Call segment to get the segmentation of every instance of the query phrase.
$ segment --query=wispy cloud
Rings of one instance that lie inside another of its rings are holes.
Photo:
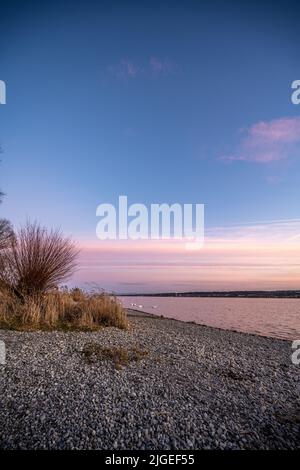
[[[155,57],[151,57],[149,61],[149,66],[151,71],[156,75],[168,75],[173,72],[175,71],[175,65],[171,63],[168,59],[162,59]]]
[[[119,63],[114,65],[110,65],[108,68],[109,73],[117,78],[122,79],[133,79],[137,77],[140,72],[140,70],[139,66],[134,63],[133,61],[126,59],[122,59]]]
[[[143,76],[145,77],[156,76],[156,77],[169,75],[175,71],[177,66],[166,58],[152,57],[145,63],[137,63],[130,59],[122,59],[116,64],[108,66],[108,70],[109,74],[116,78],[121,79],[134,79]]]
[[[269,121],[263,121],[256,123],[249,128],[242,130],[242,134],[240,142],[235,150],[232,154],[221,157],[223,161],[242,161],[255,162],[265,164],[290,158],[294,155],[297,146],[300,142],[300,117],[287,117]]]

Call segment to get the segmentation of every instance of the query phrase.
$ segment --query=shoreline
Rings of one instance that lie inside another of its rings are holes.
[[[282,341],[291,343],[293,340],[286,338],[281,338],[274,336],[269,336],[261,334],[248,332],[232,329],[218,327],[204,324],[193,321],[186,321],[162,315],[154,314],[144,311],[131,308],[124,307],[129,317],[135,317],[154,318],[159,320],[162,319],[174,321],[186,324],[192,324],[201,327],[228,332],[230,332],[257,337],[266,338],[268,339]],[[135,312],[132,314],[129,312]]]
[[[300,416],[299,409],[299,367],[292,364],[290,344],[285,340],[220,329],[142,313],[142,315],[129,316],[130,327],[128,331],[110,327],[93,332],[21,332],[0,330],[0,339],[5,341],[7,348],[7,364],[0,367],[1,406],[0,421],[0,449],[151,449],[155,450],[212,449],[299,449]],[[99,347],[128,349],[137,348],[145,353],[142,358],[116,369],[111,360],[97,358],[93,363],[86,363],[82,352],[87,344],[95,344]]]
[[[246,291],[202,291],[180,292],[169,292],[147,293],[125,293],[117,294],[118,297],[158,297],[165,298],[163,297],[188,298],[241,298],[268,299],[272,298],[281,299],[300,299],[300,290],[276,290],[250,291],[244,290]]]

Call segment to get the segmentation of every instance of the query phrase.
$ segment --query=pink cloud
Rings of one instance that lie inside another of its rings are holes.
[[[262,121],[258,123],[253,125],[249,130],[249,135],[250,139],[254,139],[256,143],[263,143],[261,144],[278,142],[285,143],[294,142],[300,140],[300,118],[296,117],[297,118],[283,118],[266,122]]]
[[[230,155],[221,158],[226,161],[245,161],[263,163],[267,163],[287,159],[293,156],[297,144],[300,143],[300,117],[288,117],[270,121],[261,121],[242,131],[243,136],[235,152]]]

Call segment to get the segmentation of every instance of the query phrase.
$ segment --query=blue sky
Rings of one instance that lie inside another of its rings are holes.
[[[300,107],[291,104],[291,82],[300,78],[299,45],[299,9],[296,2],[199,2],[195,1],[175,2],[95,2],[91,1],[61,2],[13,2],[1,3],[0,62],[0,78],[7,84],[7,104],[0,107],[0,142],[3,150],[0,183],[7,196],[1,207],[1,215],[10,218],[17,227],[29,217],[50,226],[58,226],[75,237],[95,240],[96,206],[103,202],[115,203],[120,194],[127,194],[129,202],[154,203],[160,202],[205,203],[206,228],[299,218],[300,142]]]

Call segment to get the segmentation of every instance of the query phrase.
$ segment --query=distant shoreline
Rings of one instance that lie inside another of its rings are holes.
[[[119,297],[204,297],[233,298],[290,298],[300,299],[300,290],[279,290],[277,291],[210,291],[178,292],[147,293],[125,293],[115,294]]]

